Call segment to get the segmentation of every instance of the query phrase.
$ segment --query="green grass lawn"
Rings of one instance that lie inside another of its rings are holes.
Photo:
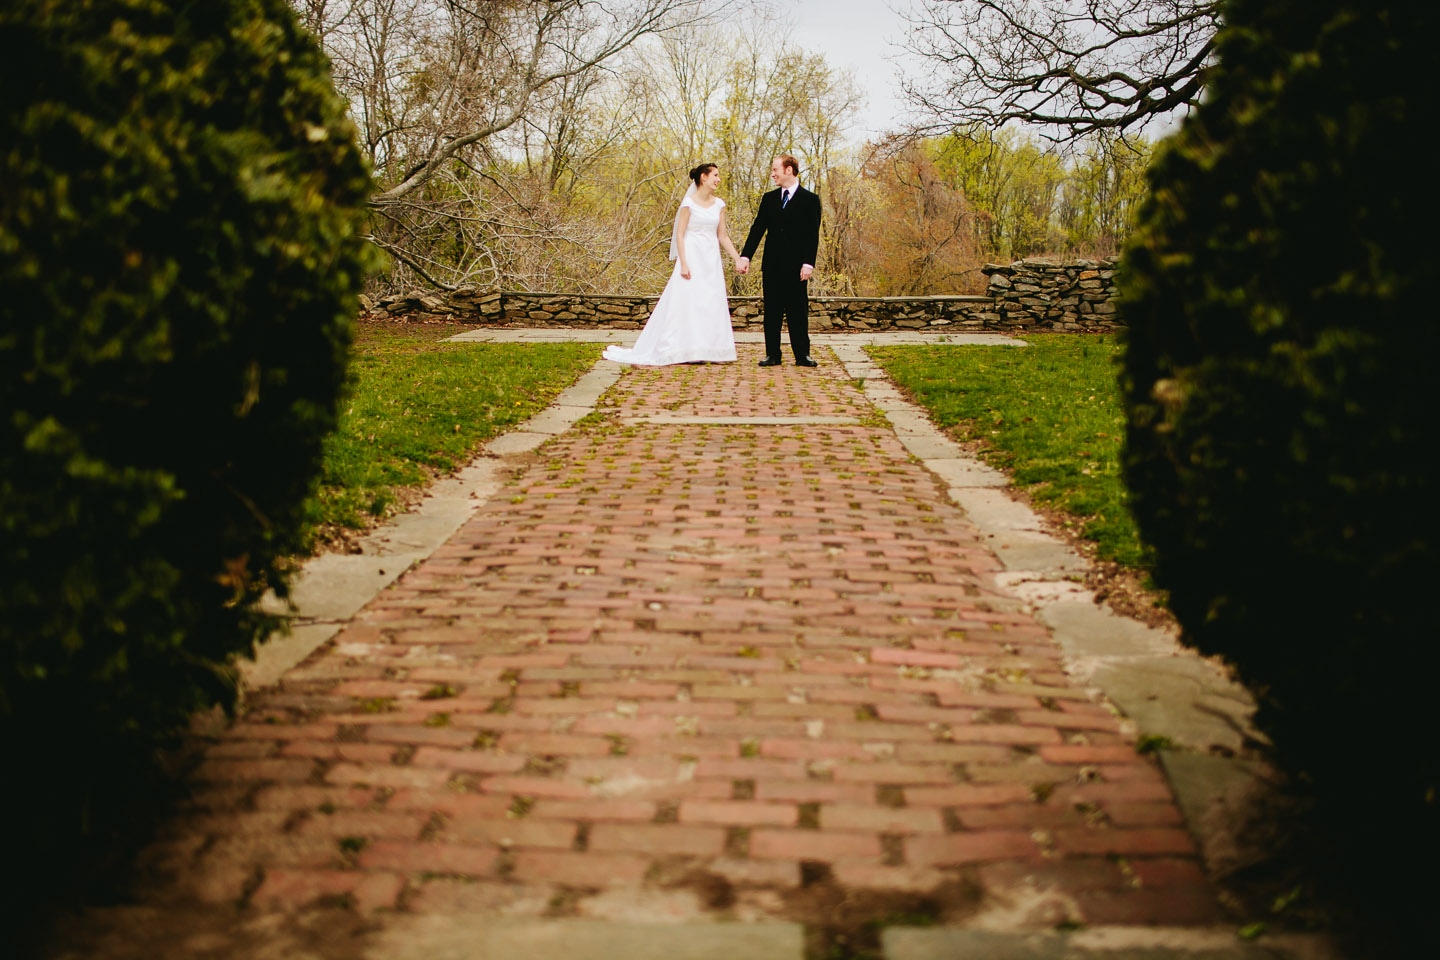
[[[362,529],[388,513],[401,499],[401,491],[423,487],[435,476],[449,473],[468,462],[485,442],[535,414],[593,364],[602,347],[594,344],[496,344],[439,342],[459,330],[446,325],[357,324],[352,373],[355,382],[343,405],[339,428],[326,442],[320,486],[307,507],[308,520],[320,538],[328,527]]]
[[[1115,336],[1053,334],[1030,337],[1026,348],[975,346],[906,346],[869,348],[893,380],[929,411],[934,421],[959,439],[981,441],[984,460],[1011,472],[1015,482],[1035,500],[1076,516],[1080,533],[1097,544],[1097,556],[1131,566],[1144,566],[1146,557],[1126,504],[1126,492],[1119,475],[1119,457],[1125,426],[1116,379],[1119,347]]]

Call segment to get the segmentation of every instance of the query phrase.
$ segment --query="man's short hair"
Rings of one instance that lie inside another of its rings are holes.
[[[793,155],[779,155],[777,158],[782,165],[782,169],[789,168],[792,174],[798,177],[800,170],[798,162]]]

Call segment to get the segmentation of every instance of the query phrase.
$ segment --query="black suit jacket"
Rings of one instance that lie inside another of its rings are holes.
[[[821,204],[819,196],[798,185],[790,202],[782,207],[781,190],[777,188],[764,194],[741,253],[742,257],[751,258],[768,233],[765,254],[761,266],[762,272],[776,269],[793,272],[798,282],[800,268],[807,263],[815,267],[818,253]]]

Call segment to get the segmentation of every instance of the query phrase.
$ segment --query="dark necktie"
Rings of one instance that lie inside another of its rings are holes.
[[[791,193],[789,189],[782,190],[782,209],[787,206],[790,199]]]

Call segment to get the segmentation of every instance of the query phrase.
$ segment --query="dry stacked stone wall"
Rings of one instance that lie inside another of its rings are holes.
[[[1114,278],[1116,259],[1110,258],[1101,261],[1083,260],[1061,262],[1042,259],[1019,260],[1009,265],[988,264],[982,270],[989,278],[987,294],[994,304],[997,325],[1007,329],[1017,327],[1071,331],[1112,329],[1119,325]]]
[[[854,297],[811,297],[811,327],[814,332],[879,331],[983,332],[1110,331],[1121,325],[1113,284],[1115,260],[1057,261],[1030,258],[1007,265],[988,264],[982,269],[989,279],[986,296]],[[416,292],[361,301],[368,316],[439,318],[494,326],[637,329],[644,325],[659,296],[641,296],[481,291],[469,286],[450,291]],[[758,330],[762,328],[761,302],[759,297],[733,297],[729,300],[735,330]]]

